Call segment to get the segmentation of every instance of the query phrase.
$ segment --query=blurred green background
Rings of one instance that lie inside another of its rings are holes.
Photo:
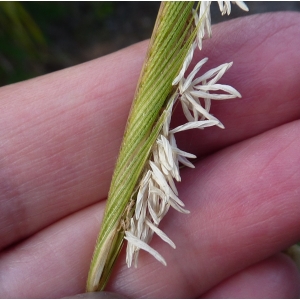
[[[24,80],[74,65],[105,55],[132,44],[150,37],[160,3],[156,2],[68,2],[5,2],[0,2],[0,86]],[[273,11],[280,11],[289,10],[300,11],[300,2],[281,1],[277,2],[269,1],[247,2],[251,14]],[[233,5],[231,17],[226,16],[221,18],[216,2],[212,4],[212,19],[214,23],[249,14],[242,11]]]

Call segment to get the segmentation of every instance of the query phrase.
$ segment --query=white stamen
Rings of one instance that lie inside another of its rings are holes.
[[[177,148],[173,150],[175,151],[174,152],[181,156],[192,158],[196,158],[196,155],[183,151]]]
[[[173,179],[171,175],[169,173],[167,176],[167,180],[169,184],[170,187],[175,194],[177,197],[178,195],[178,191],[175,184]]]
[[[192,96],[191,94],[187,93],[185,95],[188,101],[198,112],[204,116],[209,120],[213,120],[218,121],[218,120],[206,111],[202,106],[198,104]]]
[[[148,209],[151,216],[154,222],[154,223],[158,225],[160,221],[159,219],[159,215],[152,206],[152,204],[150,200],[148,202]],[[156,203],[157,196],[155,195],[151,198],[156,200],[155,201]]]
[[[185,101],[181,101],[182,109],[183,107],[183,112],[187,120],[190,122],[195,121],[193,120],[198,119],[195,116],[195,112],[194,114],[194,118],[192,115],[188,107],[188,106]]]
[[[230,1],[218,1],[219,7],[222,14],[223,15],[227,13],[229,15],[231,11],[231,6]]]
[[[190,86],[193,79],[200,69],[204,64],[206,61],[207,63],[208,58],[204,58],[199,62],[197,64],[194,68],[193,70],[187,78],[187,79],[183,81],[183,84],[179,83],[179,89],[181,94],[183,94],[188,88]]]
[[[184,165],[191,168],[195,168],[195,167],[189,160],[184,157],[181,156],[178,158],[179,162],[180,162]]]
[[[242,1],[232,1],[232,3],[237,5],[238,6],[243,10],[248,12],[249,10],[249,9],[246,4]]]
[[[218,1],[219,7],[222,14],[223,15],[227,13],[228,16],[231,12],[231,5],[230,1]],[[249,10],[246,4],[242,1],[232,1],[231,0],[232,4],[236,4],[238,6],[243,10],[245,11],[249,11]]]
[[[150,161],[149,163],[151,168],[153,172],[153,178],[160,187],[167,197],[167,201],[169,201],[169,199],[172,199],[177,203],[182,206],[184,206],[184,204],[176,195],[169,186],[167,182],[162,173],[154,163]]]
[[[184,74],[186,71],[189,65],[192,60],[194,51],[196,47],[196,43],[193,43],[190,48],[184,62],[181,70],[177,76],[173,81],[172,84],[173,86],[177,84],[183,78]]]
[[[164,258],[155,250],[147,244],[136,237],[128,231],[125,231],[125,235],[124,239],[125,239],[135,246],[140,249],[142,249],[148,252],[152,255],[159,261],[166,266],[167,264]],[[130,265],[131,267],[131,262]]]
[[[198,23],[201,22],[199,26],[199,27],[196,40],[197,42],[198,47],[201,51],[202,47],[202,40],[203,40],[206,33],[209,39],[212,35],[211,26],[210,7],[211,1],[201,1],[199,12],[199,17],[195,10],[192,11],[196,27],[197,25],[198,27]]]
[[[135,212],[136,219],[138,219],[138,217],[140,214],[141,209],[142,205],[142,201],[146,188],[147,190],[149,180],[151,175],[151,171],[149,169],[146,174],[142,181],[141,180],[140,188],[138,192],[136,203],[136,207]]]
[[[206,93],[202,91],[198,90],[199,91],[191,91],[190,94],[194,96],[196,96],[200,98],[208,98],[208,97],[213,100],[223,100],[235,98],[237,97],[236,95],[226,94],[216,94]]]
[[[213,120],[210,120],[206,121],[201,121],[189,122],[183,125],[179,126],[174,129],[173,129],[169,132],[173,133],[176,133],[182,131],[199,128],[203,128],[213,126],[218,124],[220,122],[218,121]]]
[[[240,98],[241,96],[241,95],[237,90],[232,87],[228,85],[216,84],[212,84],[214,85],[204,85],[199,87],[199,89],[206,91],[212,90],[214,91],[221,90]]]
[[[207,84],[213,84],[217,82],[232,65],[232,61],[231,63],[226,63],[219,66],[210,70],[203,75],[194,80],[192,84],[194,86],[201,82],[205,81],[211,78],[212,78]],[[216,76],[213,78],[212,77]]]
[[[146,220],[146,224],[163,240],[168,243],[171,247],[175,249],[176,247],[176,246],[172,240],[161,230],[148,220]]]

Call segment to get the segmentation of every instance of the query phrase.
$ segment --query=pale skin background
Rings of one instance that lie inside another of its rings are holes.
[[[131,297],[191,297],[272,297],[279,298],[300,296],[300,276],[293,262],[280,252],[300,240],[300,184],[299,124],[300,110],[300,13],[278,13],[245,17],[214,26],[212,40],[204,42],[204,50],[196,59],[209,56],[208,69],[229,61],[235,62],[222,82],[232,84],[244,97],[239,99],[213,103],[212,113],[224,123],[226,129],[208,128],[203,131],[195,130],[185,135],[178,134],[178,147],[196,154],[199,158],[194,170],[183,169],[182,182],[178,185],[180,197],[192,213],[186,216],[171,210],[160,226],[177,245],[175,251],[155,237],[151,245],[166,258],[168,266],[164,267],[147,253],[140,253],[139,269],[127,269],[123,250],[107,289]],[[1,158],[0,179],[0,297],[5,298],[64,297],[84,292],[87,273],[100,224],[111,177],[136,84],[146,51],[147,42],[143,42],[102,58],[28,81],[0,88],[1,113],[0,122]],[[174,125],[183,120],[180,108],[174,117]]]

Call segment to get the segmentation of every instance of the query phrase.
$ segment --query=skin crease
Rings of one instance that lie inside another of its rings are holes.
[[[288,284],[282,286],[286,295],[295,296],[289,292],[293,289],[292,285],[293,281],[293,276],[298,275],[291,271],[291,264],[294,264],[283,254],[279,254],[271,257],[236,274],[224,281],[207,293],[203,294],[201,298],[227,299],[234,298],[245,298],[245,294],[249,299],[262,298],[271,298],[275,299],[278,295],[277,288],[277,284],[281,285],[283,280]],[[263,295],[261,287],[268,287],[263,290]],[[290,285],[288,280],[291,280]]]
[[[300,62],[299,48],[300,20],[298,13],[277,13],[251,16],[216,25],[213,29],[213,39],[204,42],[204,50],[194,60],[209,56],[208,69],[230,61],[235,62],[222,81],[233,86],[243,95],[242,99],[212,102],[212,113],[223,122],[227,130],[208,128],[203,131],[194,130],[177,136],[179,148],[196,154],[199,158],[195,169],[182,169],[182,183],[178,184],[179,195],[192,214],[183,215],[171,210],[159,226],[175,243],[178,249],[174,250],[155,237],[151,245],[163,255],[169,266],[164,267],[147,253],[140,252],[139,269],[128,269],[125,265],[125,250],[121,254],[106,290],[130,297],[156,298],[235,297],[260,297],[292,298],[300,295],[300,276],[290,258],[278,253],[300,240],[299,172]],[[58,298],[84,292],[88,269],[103,213],[110,180],[139,74],[146,51],[147,42],[143,42],[96,60],[31,80],[0,88],[1,113],[0,124],[0,248],[0,297],[5,298]],[[174,116],[173,126],[184,121],[179,107]]]

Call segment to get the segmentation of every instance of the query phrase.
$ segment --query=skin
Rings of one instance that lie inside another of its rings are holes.
[[[156,236],[150,244],[163,255],[169,266],[164,267],[147,253],[140,252],[139,269],[126,269],[124,248],[113,272],[107,291],[119,293],[128,297],[161,298],[187,297],[230,298],[257,297],[292,298],[300,295],[300,277],[296,267],[289,257],[279,252],[300,240],[300,207],[299,203],[300,185],[300,141],[299,137],[300,123],[300,38],[300,19],[298,13],[277,13],[246,17],[214,26],[212,39],[204,42],[204,49],[194,62],[208,55],[208,69],[233,60],[234,65],[221,82],[234,86],[244,97],[240,99],[213,102],[212,113],[223,122],[226,129],[208,128],[203,131],[195,130],[177,136],[179,148],[197,154],[196,169],[182,169],[182,183],[178,184],[180,197],[192,213],[186,216],[171,209],[159,227],[176,243],[177,249],[173,250]],[[84,292],[89,266],[104,209],[110,181],[130,106],[147,47],[146,41],[101,58],[67,69],[34,79],[1,88],[0,149],[0,297],[5,298],[51,298],[64,297]],[[184,120],[179,105],[174,117],[173,127]]]

